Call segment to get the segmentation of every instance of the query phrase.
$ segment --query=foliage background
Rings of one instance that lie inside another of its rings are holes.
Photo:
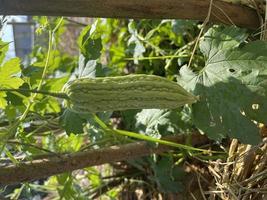
[[[100,127],[91,114],[76,114],[65,108],[64,101],[46,95],[29,93],[28,89],[51,91],[60,91],[68,81],[76,78],[124,75],[135,73],[152,74],[176,81],[189,91],[201,97],[200,101],[192,106],[188,106],[175,110],[161,110],[153,109],[98,113],[100,119],[114,128],[131,131],[154,138],[170,135],[191,133],[197,130],[204,133],[213,140],[208,147],[222,152],[221,154],[209,155],[185,149],[178,149],[171,153],[150,156],[118,163],[113,163],[100,167],[92,167],[34,182],[1,188],[1,196],[12,199],[31,199],[35,198],[52,199],[94,199],[100,196],[109,199],[125,199],[127,194],[134,198],[156,198],[160,195],[167,198],[168,194],[181,192],[185,189],[183,184],[186,174],[184,167],[188,162],[222,159],[226,159],[224,152],[219,146],[229,138],[236,138],[245,143],[256,144],[260,142],[260,136],[256,122],[266,123],[266,89],[267,43],[259,41],[252,42],[254,33],[234,27],[214,26],[203,26],[198,21],[180,20],[133,20],[95,19],[92,24],[84,27],[77,39],[78,54],[70,54],[63,49],[61,44],[68,45],[63,36],[67,29],[68,19],[39,17],[35,19],[38,24],[37,34],[48,41],[42,46],[35,46],[28,65],[23,65],[20,59],[16,58],[6,61],[5,57],[8,47],[8,43],[0,41],[0,80],[1,88],[21,89],[14,92],[0,92],[0,118],[1,156],[0,165],[5,166],[44,157],[101,148],[113,145],[134,142],[133,138],[120,136],[108,133]],[[198,35],[202,28],[207,33],[198,41]],[[192,55],[192,49],[200,42],[200,47]],[[190,135],[186,145],[190,146]]]

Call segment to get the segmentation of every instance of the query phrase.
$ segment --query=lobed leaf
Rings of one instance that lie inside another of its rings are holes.
[[[182,67],[180,71],[181,78],[180,83],[195,94],[200,96],[200,101],[193,105],[193,120],[196,126],[207,134],[211,139],[219,140],[227,136],[238,139],[244,143],[257,144],[260,140],[260,136],[256,124],[251,120],[255,120],[262,123],[267,123],[267,117],[266,113],[267,107],[266,87],[267,67],[267,43],[262,41],[253,42],[243,45],[240,43],[246,38],[246,34],[241,30],[234,28],[228,28],[220,29],[216,27],[207,32],[200,44],[200,49],[207,59],[206,64],[202,70],[198,72],[194,72],[186,67]]]

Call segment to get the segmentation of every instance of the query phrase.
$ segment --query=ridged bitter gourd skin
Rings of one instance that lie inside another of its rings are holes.
[[[110,77],[96,78],[87,78],[77,79],[68,83],[65,87],[64,92],[68,95],[69,99],[67,103],[68,108],[76,112],[83,113],[87,113],[89,112],[93,113],[105,111],[115,111],[133,109],[148,109],[152,108],[163,109],[173,109],[187,104],[191,104],[197,102],[197,97],[189,93],[178,84],[165,78],[152,75],[129,75],[125,76]]]

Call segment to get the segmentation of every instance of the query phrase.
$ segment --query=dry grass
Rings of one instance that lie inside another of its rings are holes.
[[[223,163],[223,162],[219,160],[216,162],[210,162],[208,167],[209,173],[213,176],[213,180],[209,187],[209,190],[204,193],[209,197],[206,199],[213,200],[221,199],[224,200],[258,200],[267,199],[267,138],[264,137],[262,143],[256,146],[241,144],[235,139],[231,142],[228,155],[227,161]],[[264,125],[261,130],[263,136],[267,135],[267,129]]]

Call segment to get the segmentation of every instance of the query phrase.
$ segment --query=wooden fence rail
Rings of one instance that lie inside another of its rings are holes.
[[[0,15],[30,15],[63,16],[103,17],[108,18],[133,18],[166,19],[183,19],[204,20],[207,16],[210,0],[0,0]],[[212,10],[210,21],[217,23],[234,24],[238,26],[254,29],[259,27],[259,21],[255,10],[244,6],[229,3],[218,0],[214,0]]]

